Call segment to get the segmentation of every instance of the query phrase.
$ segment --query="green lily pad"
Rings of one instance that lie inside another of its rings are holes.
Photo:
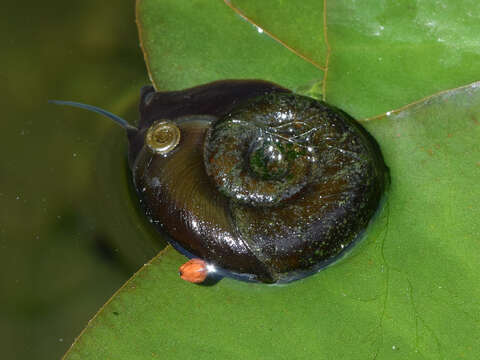
[[[480,292],[479,288],[480,234],[480,185],[480,83],[458,87],[477,78],[480,61],[476,44],[479,5],[459,1],[444,8],[435,1],[375,2],[359,5],[354,1],[327,2],[327,27],[322,23],[324,7],[316,1],[302,1],[304,12],[283,6],[284,1],[234,1],[230,2],[189,0],[139,0],[137,22],[151,77],[158,89],[179,89],[222,78],[260,78],[276,82],[300,92],[324,98],[363,119],[363,124],[378,141],[391,172],[392,183],[382,210],[370,227],[364,240],[345,259],[315,275],[285,286],[268,286],[225,279],[213,286],[197,286],[181,281],[176,270],[186,260],[169,246],[127,282],[97,314],[67,354],[65,359],[180,359],[281,359],[304,358],[333,359],[475,359],[480,351]],[[413,101],[452,87],[448,90],[409,105]],[[292,33],[294,29],[303,32],[304,38]]]

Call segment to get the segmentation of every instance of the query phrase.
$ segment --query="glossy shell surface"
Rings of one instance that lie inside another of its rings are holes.
[[[371,136],[348,114],[323,102],[295,94],[275,84],[256,80],[226,80],[181,91],[155,92],[152,87],[143,89],[141,99],[139,132],[129,132],[129,158],[135,184],[147,216],[159,229],[169,235],[174,246],[188,256],[201,258],[221,269],[224,273],[241,279],[271,283],[293,281],[315,272],[336,260],[358,239],[377,210],[386,186],[388,173],[377,145]],[[178,143],[166,153],[155,153],[145,141],[150,128],[161,120],[173,123],[180,133]]]

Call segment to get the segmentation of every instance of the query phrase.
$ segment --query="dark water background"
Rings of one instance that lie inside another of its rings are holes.
[[[135,271],[161,248],[162,244],[145,222],[137,208],[126,164],[126,141],[123,130],[107,119],[81,110],[47,104],[48,99],[74,100],[103,107],[132,121],[136,121],[138,93],[141,86],[149,83],[139,44],[134,14],[135,0],[115,1],[28,1],[17,3],[3,1],[0,13],[0,102],[3,116],[0,125],[0,359],[59,359],[96,311]]]

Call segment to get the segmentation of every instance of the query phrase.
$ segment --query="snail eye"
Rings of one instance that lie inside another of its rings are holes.
[[[148,130],[146,135],[145,142],[149,150],[154,153],[163,155],[168,153],[172,151],[179,144],[180,138],[180,130],[173,122],[161,120],[155,122]]]

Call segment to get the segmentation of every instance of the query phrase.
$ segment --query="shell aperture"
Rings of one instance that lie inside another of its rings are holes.
[[[129,157],[135,185],[145,212],[153,224],[170,236],[175,247],[189,256],[197,257],[222,269],[223,273],[242,279],[270,283],[288,282],[312,274],[339,258],[360,236],[377,210],[388,181],[388,172],[375,140],[348,114],[323,102],[293,93],[276,84],[257,80],[224,80],[181,91],[156,92],[150,87],[142,89],[139,130],[135,133],[129,132]],[[146,140],[149,130],[163,120],[179,129],[178,143],[166,152],[152,152]]]

